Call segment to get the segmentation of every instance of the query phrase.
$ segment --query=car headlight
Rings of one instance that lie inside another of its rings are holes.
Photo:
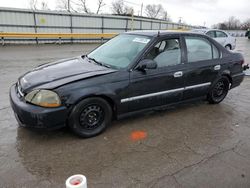
[[[39,106],[46,107],[57,107],[61,105],[61,101],[57,93],[54,92],[49,90],[33,90],[25,96],[25,99],[26,101]]]

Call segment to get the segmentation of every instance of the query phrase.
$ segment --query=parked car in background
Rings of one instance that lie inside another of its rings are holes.
[[[232,36],[226,32],[221,30],[213,29],[196,29],[191,31],[196,32],[203,33],[217,41],[219,43],[227,49],[230,50],[234,50],[236,46],[236,38]]]
[[[232,53],[206,35],[196,33],[182,32],[136,31],[118,35],[86,55],[42,65],[28,72],[19,78],[17,82],[10,88],[10,99],[12,108],[20,125],[27,127],[46,129],[54,129],[68,125],[75,133],[83,137],[95,136],[105,130],[113,119],[119,118],[140,112],[162,108],[171,105],[202,98],[213,104],[220,103],[226,96],[229,90],[240,85],[244,77],[244,57],[239,53]]]
[[[247,38],[250,39],[250,29],[248,29],[245,34],[245,37],[249,37]]]

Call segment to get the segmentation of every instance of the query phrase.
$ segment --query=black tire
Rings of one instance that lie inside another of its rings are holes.
[[[73,109],[69,118],[68,124],[71,130],[75,133],[81,137],[87,138],[95,136],[99,134],[105,130],[110,123],[112,118],[112,111],[111,107],[107,101],[101,98],[97,97],[92,97],[83,100],[76,105]]]
[[[230,83],[229,79],[225,76],[223,76],[215,82],[211,88],[207,96],[207,99],[210,104],[217,104],[223,101],[226,96],[228,92],[230,87]]]

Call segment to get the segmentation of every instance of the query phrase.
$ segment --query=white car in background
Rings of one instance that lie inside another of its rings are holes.
[[[226,49],[230,50],[234,50],[236,46],[236,38],[232,36],[226,32],[221,30],[213,29],[196,29],[191,31],[196,32],[207,34],[205,35],[209,36],[225,47]]]

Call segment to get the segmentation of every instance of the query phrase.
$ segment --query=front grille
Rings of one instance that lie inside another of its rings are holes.
[[[22,91],[21,86],[19,82],[17,82],[17,90],[18,94],[22,97],[24,96],[24,93]]]

